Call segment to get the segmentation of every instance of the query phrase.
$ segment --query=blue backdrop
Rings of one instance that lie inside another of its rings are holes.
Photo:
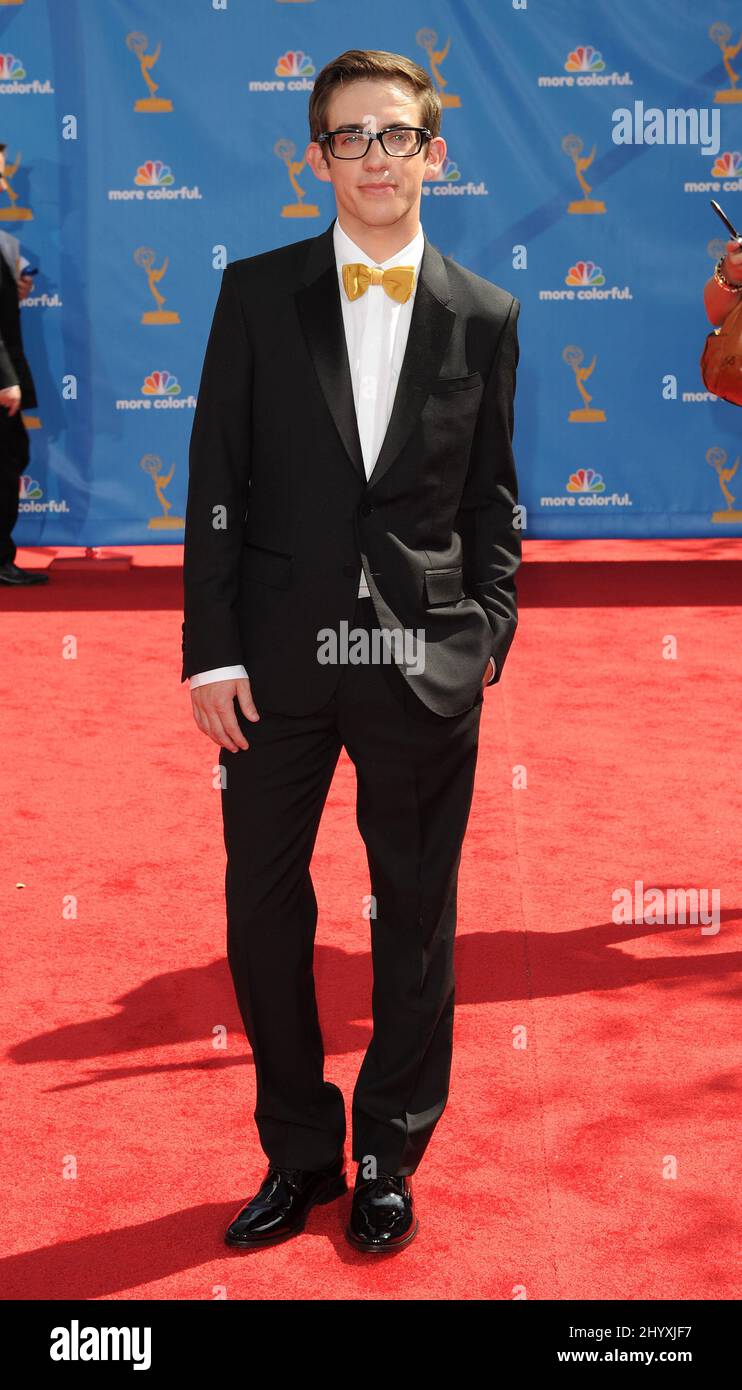
[[[332,187],[318,182],[302,158],[308,141],[307,107],[314,76],[327,61],[351,46],[401,50],[429,69],[442,93],[448,160],[440,180],[423,184],[422,219],[427,235],[442,251],[511,291],[522,301],[515,443],[527,537],[733,535],[742,529],[741,411],[706,394],[697,365],[707,331],[701,290],[726,237],[708,202],[714,195],[735,222],[742,222],[742,10],[728,0],[547,0],[238,0],[0,0],[0,140],[5,142],[11,194],[0,193],[0,228],[19,239],[22,258],[40,270],[21,316],[40,407],[26,416],[32,443],[30,474],[23,478],[19,544],[102,544],[182,541],[189,437],[204,349],[224,263],[324,231],[336,213]],[[630,143],[616,143],[616,113],[623,109]],[[291,409],[291,364],[286,362],[286,409]]]

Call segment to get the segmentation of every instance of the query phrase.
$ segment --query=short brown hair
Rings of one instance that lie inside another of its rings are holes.
[[[380,50],[348,50],[324,66],[315,81],[309,103],[310,141],[316,141],[318,135],[326,129],[329,105],[334,90],[346,83],[362,80],[392,79],[403,82],[411,88],[419,103],[422,125],[428,128],[434,137],[440,133],[442,103],[437,89],[429,73],[417,63],[403,55]]]

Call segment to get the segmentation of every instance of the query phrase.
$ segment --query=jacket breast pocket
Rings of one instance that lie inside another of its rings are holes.
[[[242,561],[242,570],[244,577],[280,590],[290,587],[293,575],[293,561],[292,557],[279,552],[260,547],[251,542],[245,542]]]
[[[426,569],[425,574],[425,593],[427,605],[432,606],[455,602],[465,597],[462,566],[437,569]]]
[[[431,389],[431,394],[437,396],[456,391],[467,390],[482,384],[482,378],[480,372],[476,371],[462,377],[450,378],[438,378]]]
[[[430,486],[440,486],[453,493],[462,486],[482,401],[483,389],[481,375],[477,372],[464,377],[439,380],[425,400],[419,419],[413,446],[418,471]]]

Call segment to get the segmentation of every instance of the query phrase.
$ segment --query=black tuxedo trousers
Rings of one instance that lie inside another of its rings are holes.
[[[451,1063],[454,1004],[453,959],[459,861],[472,797],[483,692],[465,712],[452,717],[439,716],[418,699],[394,662],[343,666],[328,703],[308,714],[288,715],[263,706],[259,722],[248,721],[234,703],[249,748],[235,753],[221,749],[223,822],[226,848],[227,953],[242,1019],[253,1050],[257,1095],[254,1116],[263,1150],[274,1164],[315,1170],[333,1162],[346,1138],[345,1104],[339,1088],[324,1076],[325,1055],[314,986],[313,955],[318,908],[309,868],[320,819],[341,749],[345,748],[357,772],[357,823],[367,851],[371,894],[369,923],[373,973],[373,1033],[356,1082],[352,1105],[352,1158],[361,1163],[373,1157],[381,1170],[413,1174],[447,1102]],[[358,598],[352,625],[370,633],[378,623],[370,598]],[[362,918],[365,886],[348,910]]]

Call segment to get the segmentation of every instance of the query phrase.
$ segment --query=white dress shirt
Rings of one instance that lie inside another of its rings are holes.
[[[424,249],[424,238],[421,224],[411,242],[384,262],[371,262],[367,254],[345,233],[337,217],[332,230],[345,336],[362,454],[366,477],[370,477],[386,433],[394,402],[399,375],[406,348],[418,279],[418,272]],[[342,263],[359,261],[386,269],[396,265],[415,266],[415,276],[411,295],[403,305],[392,299],[381,285],[370,285],[362,295],[351,301],[346,294],[342,280]],[[213,681],[246,677],[244,665],[211,669],[190,677],[190,689]],[[365,575],[361,569],[358,597],[370,596]]]

